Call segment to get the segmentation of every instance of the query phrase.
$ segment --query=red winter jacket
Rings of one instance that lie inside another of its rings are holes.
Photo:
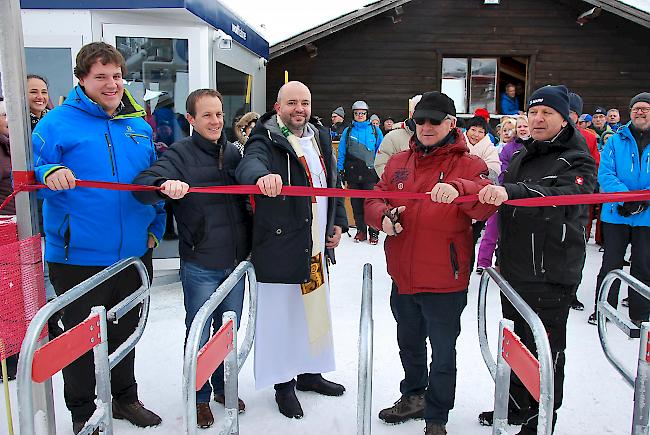
[[[496,207],[476,202],[457,204],[447,204],[435,203],[429,200],[367,199],[365,203],[365,220],[370,225],[380,230],[384,212],[393,208],[404,205],[406,209],[399,217],[404,230],[396,236],[387,237],[385,244],[388,272],[397,285],[400,294],[411,294],[423,292],[443,293],[463,291],[468,287],[473,244],[471,227],[472,219],[485,220],[496,211]],[[410,143],[410,148],[391,157],[375,189],[389,191],[400,190],[414,192],[428,192],[440,181],[450,184],[456,188],[461,196],[475,194],[483,187],[492,183],[487,179],[488,169],[484,161],[478,157],[470,155],[461,131],[456,128],[453,141],[426,155],[415,147],[413,137]]]
[[[598,149],[598,139],[596,133],[592,130],[585,129],[578,127],[577,128],[584,138],[588,146],[590,155],[594,158],[596,165],[596,173],[599,167],[600,159],[600,152]]]

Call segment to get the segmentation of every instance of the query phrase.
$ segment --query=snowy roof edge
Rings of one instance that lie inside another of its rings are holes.
[[[411,1],[412,0],[380,0],[373,3],[368,4],[357,10],[344,14],[325,23],[307,30],[275,44],[270,47],[270,59],[275,58],[311,42],[355,24],[385,12],[390,9],[398,7]]]
[[[641,25],[650,28],[650,7],[647,9],[642,9],[636,6],[638,3],[633,3],[629,1],[613,0],[582,0],[594,6],[600,7],[604,10]]]

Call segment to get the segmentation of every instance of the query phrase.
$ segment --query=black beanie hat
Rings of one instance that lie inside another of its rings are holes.
[[[582,98],[578,94],[571,92],[569,95],[569,99],[570,111],[576,112],[579,117],[582,113],[583,109],[583,102]]]
[[[567,87],[563,85],[548,85],[534,91],[529,100],[528,105],[528,109],[533,108],[531,107],[542,105],[550,107],[557,111],[564,119],[568,121],[570,108],[569,103],[569,93]]]
[[[473,116],[475,117],[470,118],[465,121],[465,128],[468,129],[475,126],[483,128],[486,134],[489,133],[489,127],[486,121],[483,117],[477,116]]]

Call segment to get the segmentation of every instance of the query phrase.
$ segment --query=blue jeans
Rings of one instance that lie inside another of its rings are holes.
[[[186,314],[186,337],[196,314],[203,305],[232,272],[233,268],[216,270],[205,268],[195,263],[181,261],[180,275],[183,288]],[[200,344],[204,345],[210,337],[210,323],[215,332],[221,327],[223,314],[228,311],[234,311],[237,316],[237,324],[239,325],[243,308],[243,302],[245,286],[242,278],[213,313],[211,322],[207,322],[202,333]],[[223,364],[221,364],[213,374],[210,382],[206,382],[196,394],[196,403],[208,403],[213,389],[216,394],[224,394],[224,383]]]

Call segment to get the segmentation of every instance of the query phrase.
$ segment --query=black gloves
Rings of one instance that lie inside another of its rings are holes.
[[[631,201],[629,202],[625,202],[617,207],[617,211],[621,216],[625,217],[629,217],[643,212],[647,209],[649,204],[648,201]]]

